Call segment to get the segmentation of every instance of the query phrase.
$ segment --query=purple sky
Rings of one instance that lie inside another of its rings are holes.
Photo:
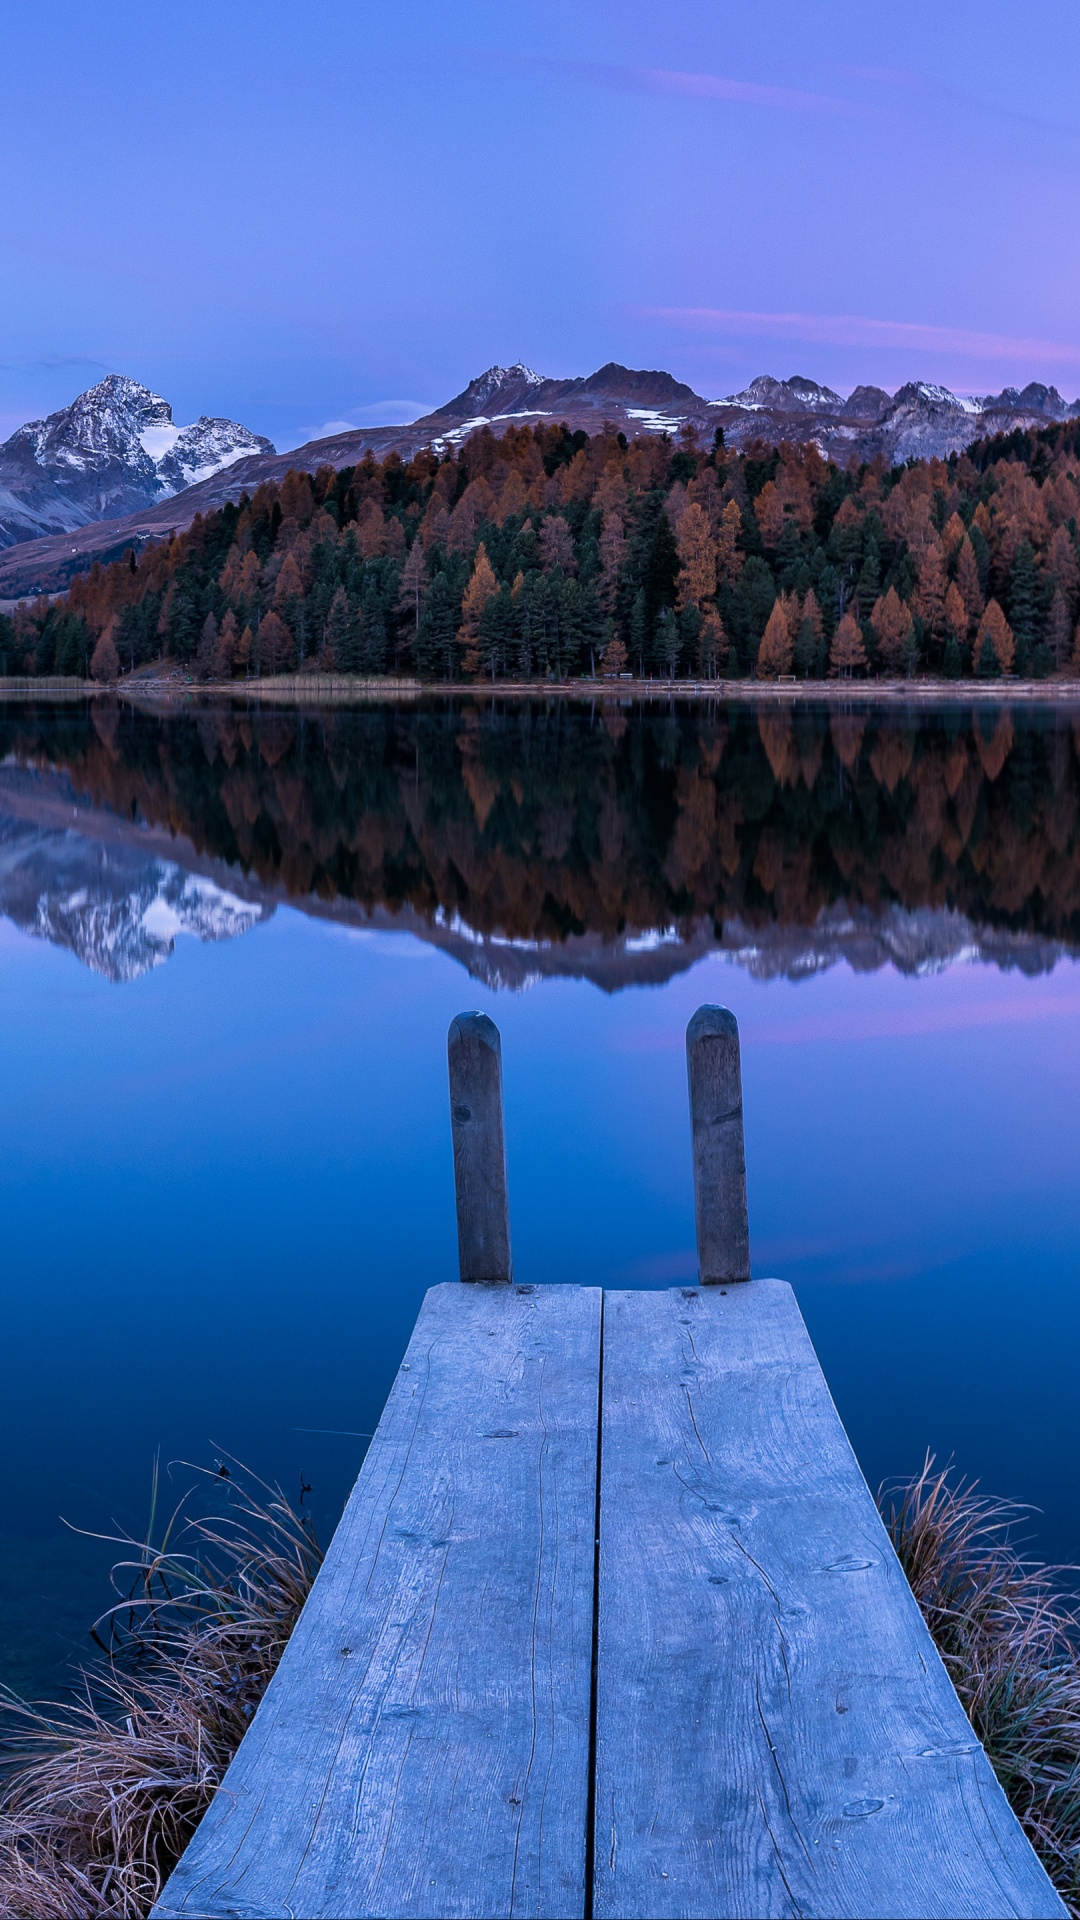
[[[553,376],[587,372],[609,359],[667,368],[712,398],[764,371],[811,374],[840,388],[926,377],[972,392],[1038,379],[1080,393],[1080,11],[1073,0],[960,0],[867,6],[865,0],[625,1],[491,0],[311,8],[282,3],[42,0],[5,11],[0,150],[0,433],[65,402],[107,370],[126,371],[166,394],[182,422],[204,412],[230,414],[288,446],[331,424],[407,417],[447,398],[487,364],[522,359]]]

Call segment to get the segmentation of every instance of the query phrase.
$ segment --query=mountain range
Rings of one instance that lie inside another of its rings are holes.
[[[61,412],[22,428],[0,447],[0,548],[0,600],[61,589],[75,572],[187,527],[194,518],[290,471],[354,465],[368,452],[379,457],[396,450],[405,460],[427,445],[441,452],[486,427],[498,434],[515,425],[560,424],[594,434],[607,422],[631,437],[645,433],[675,434],[688,425],[709,441],[720,426],[729,445],[740,449],[756,439],[814,444],[837,462],[881,456],[889,463],[952,454],[984,435],[1050,425],[1080,412],[1080,400],[1067,404],[1055,388],[1033,383],[973,399],[928,382],[911,382],[892,395],[877,386],[858,386],[847,397],[799,375],[782,381],[764,374],[738,393],[708,401],[666,372],[631,370],[612,362],[585,378],[550,380],[521,364],[489,368],[443,406],[409,425],[348,429],[282,453],[234,422],[203,418],[190,428],[175,428],[168,403],[123,376],[112,375]]]

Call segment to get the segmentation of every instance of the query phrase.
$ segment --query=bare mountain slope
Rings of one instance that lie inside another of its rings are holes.
[[[781,382],[764,374],[739,393],[709,402],[665,372],[626,369],[613,361],[586,378],[550,381],[522,364],[491,367],[441,408],[409,425],[346,430],[278,455],[262,441],[244,457],[241,449],[181,491],[173,490],[174,467],[159,466],[159,492],[137,511],[123,511],[118,492],[98,513],[120,512],[48,538],[27,539],[0,558],[0,600],[61,589],[77,571],[190,525],[193,519],[293,469],[339,468],[396,450],[406,459],[425,446],[446,450],[486,426],[496,433],[518,424],[547,422],[593,433],[607,423],[626,433],[676,432],[690,424],[707,440],[722,426],[729,446],[741,447],[753,440],[810,442],[841,463],[881,455],[890,462],[956,452],[981,435],[1051,424],[1080,411],[1080,401],[1068,407],[1056,390],[1036,383],[975,400],[925,382],[910,383],[891,396],[880,388],[859,386],[847,398],[800,375]],[[168,410],[166,403],[139,389],[154,406]],[[232,424],[200,421],[204,430]],[[180,439],[168,453],[179,459]]]

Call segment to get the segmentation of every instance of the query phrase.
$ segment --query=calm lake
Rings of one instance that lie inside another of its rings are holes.
[[[917,1470],[928,1448],[991,1491],[1033,1504],[1030,1537],[1044,1558],[1080,1560],[1080,1097],[1080,714],[988,708],[923,711],[449,702],[296,712],[242,703],[145,713],[101,700],[90,706],[0,706],[0,1178],[4,1224],[0,1681],[32,1694],[55,1692],[106,1601],[111,1548],[91,1535],[146,1528],[153,1460],[210,1465],[228,1453],[307,1501],[327,1537],[358,1467],[426,1286],[457,1275],[444,1036],[456,1011],[482,1007],[503,1031],[515,1268],[520,1280],[663,1287],[695,1275],[683,1029],[698,1003],[723,1001],[741,1021],[753,1267],[792,1281],[870,1486]]]

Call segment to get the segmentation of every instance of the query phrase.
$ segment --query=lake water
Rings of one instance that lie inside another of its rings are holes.
[[[55,1691],[106,1599],[110,1548],[85,1534],[145,1528],[153,1457],[210,1465],[226,1451],[309,1501],[326,1535],[350,1486],[426,1287],[457,1273],[444,1036],[456,1011],[483,1007],[502,1029],[515,1264],[520,1280],[658,1286],[691,1280],[695,1267],[683,1033],[698,1003],[724,1001],[741,1021],[753,1264],[792,1281],[870,1485],[917,1470],[928,1448],[995,1492],[1035,1505],[1031,1536],[1049,1559],[1080,1560],[1076,1370],[1080,1356],[1080,736],[1067,712],[899,713],[552,704],[377,706],[322,714],[194,706],[166,716],[109,705],[0,708],[0,1177],[4,1222],[0,1680],[33,1693]]]

